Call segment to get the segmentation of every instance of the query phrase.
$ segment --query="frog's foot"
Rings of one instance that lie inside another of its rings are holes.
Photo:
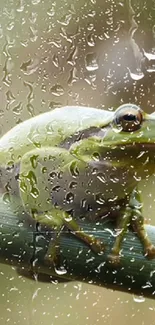
[[[53,238],[50,242],[45,256],[44,259],[45,264],[49,266],[53,266],[53,267],[59,264],[60,260],[60,256],[59,241],[59,235],[58,233],[56,237],[53,241]]]
[[[152,244],[149,245],[149,246],[145,248],[145,256],[150,259],[151,259],[155,258],[155,246]]]
[[[120,262],[120,260],[121,256],[118,254],[111,252],[108,256],[108,262],[114,266],[119,266]]]
[[[56,254],[52,255],[50,254],[46,254],[44,258],[44,260],[45,264],[49,266],[53,266],[53,267],[58,264],[59,264],[59,256]]]
[[[91,244],[90,242],[90,247],[93,251],[94,252],[98,254],[103,254],[105,251],[105,246],[99,239],[93,238],[93,240]]]

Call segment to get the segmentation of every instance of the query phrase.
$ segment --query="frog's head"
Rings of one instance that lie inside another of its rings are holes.
[[[75,154],[80,158],[86,161],[90,162],[95,160],[97,165],[106,164],[117,167],[117,170],[122,167],[126,169],[131,169],[136,171],[143,177],[145,177],[147,171],[149,175],[153,173],[155,168],[155,115],[146,113],[139,107],[133,104],[124,104],[117,109],[114,113],[107,113],[108,118],[102,120],[102,115],[98,125],[93,129],[91,129],[85,138],[76,143],[72,147],[74,155]]]
[[[142,172],[143,170],[148,168],[148,173],[151,174],[154,172],[155,166],[155,115],[145,113],[141,108],[136,105],[132,104],[124,104],[117,109],[114,113],[109,122],[103,128],[104,132],[104,136],[100,139],[99,152],[107,159],[111,161],[113,165],[121,167],[121,165],[130,167],[131,166],[137,170]]]

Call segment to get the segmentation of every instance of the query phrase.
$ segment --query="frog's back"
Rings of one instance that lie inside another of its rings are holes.
[[[106,125],[110,119],[113,113],[99,109],[83,107],[75,106],[65,106],[67,107],[58,108],[52,111],[44,113],[23,122],[19,124],[5,134],[0,140],[0,163],[3,163],[4,158],[6,160],[2,155],[10,157],[14,155],[14,160],[18,160],[18,156],[21,155],[21,156],[26,152],[34,148],[44,146],[58,146],[62,142],[68,137],[72,135],[81,130],[90,128],[91,126],[95,126]]]

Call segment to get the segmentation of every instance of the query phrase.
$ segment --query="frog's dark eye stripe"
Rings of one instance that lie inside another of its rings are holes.
[[[60,147],[67,149],[69,149],[72,144],[79,141],[83,139],[86,139],[90,137],[97,136],[98,138],[102,138],[102,139],[106,136],[108,128],[104,127],[103,128],[97,127],[90,127],[90,128],[79,131],[72,135],[71,135],[60,144]]]
[[[141,109],[138,106],[130,104],[126,104],[121,106],[116,110],[114,118],[114,124],[121,128],[121,131],[128,132],[132,132],[138,130],[141,126],[143,119],[143,113]]]

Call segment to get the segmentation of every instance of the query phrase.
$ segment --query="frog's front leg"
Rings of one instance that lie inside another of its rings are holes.
[[[130,200],[130,205],[132,208],[132,216],[131,223],[133,230],[134,230],[141,241],[144,249],[144,253],[149,259],[155,258],[155,246],[154,246],[149,238],[144,226],[144,218],[142,214],[142,207],[141,202],[140,195],[137,189],[135,189],[132,194]]]
[[[130,197],[129,204],[125,209],[121,209],[118,219],[116,232],[117,230],[118,234],[114,243],[111,254],[109,255],[109,259],[112,263],[117,264],[118,264],[120,260],[120,256],[121,244],[125,234],[129,225],[131,225],[133,230],[135,231],[138,237],[142,243],[144,250],[144,254],[149,258],[154,258],[155,256],[155,247],[150,240],[144,226],[144,218],[142,214],[142,206],[141,202],[140,195],[137,189],[134,189]]]
[[[63,171],[70,170],[72,165],[77,165],[77,168],[86,168],[86,162],[81,161],[72,156],[67,150],[60,148],[47,147],[40,149],[36,149],[25,154],[22,158],[20,168],[19,182],[20,186],[20,194],[25,208],[28,213],[30,213],[35,220],[59,233],[61,228],[66,225],[75,235],[86,243],[96,252],[101,252],[104,248],[100,241],[93,236],[87,234],[81,229],[76,221],[64,210],[52,202],[52,190],[53,186],[51,180],[54,174],[63,174]],[[56,251],[54,247],[56,241],[52,241],[49,245],[46,258],[51,262],[55,259]],[[58,177],[56,186],[59,188],[59,175]],[[64,191],[66,190],[68,185],[66,184]]]

